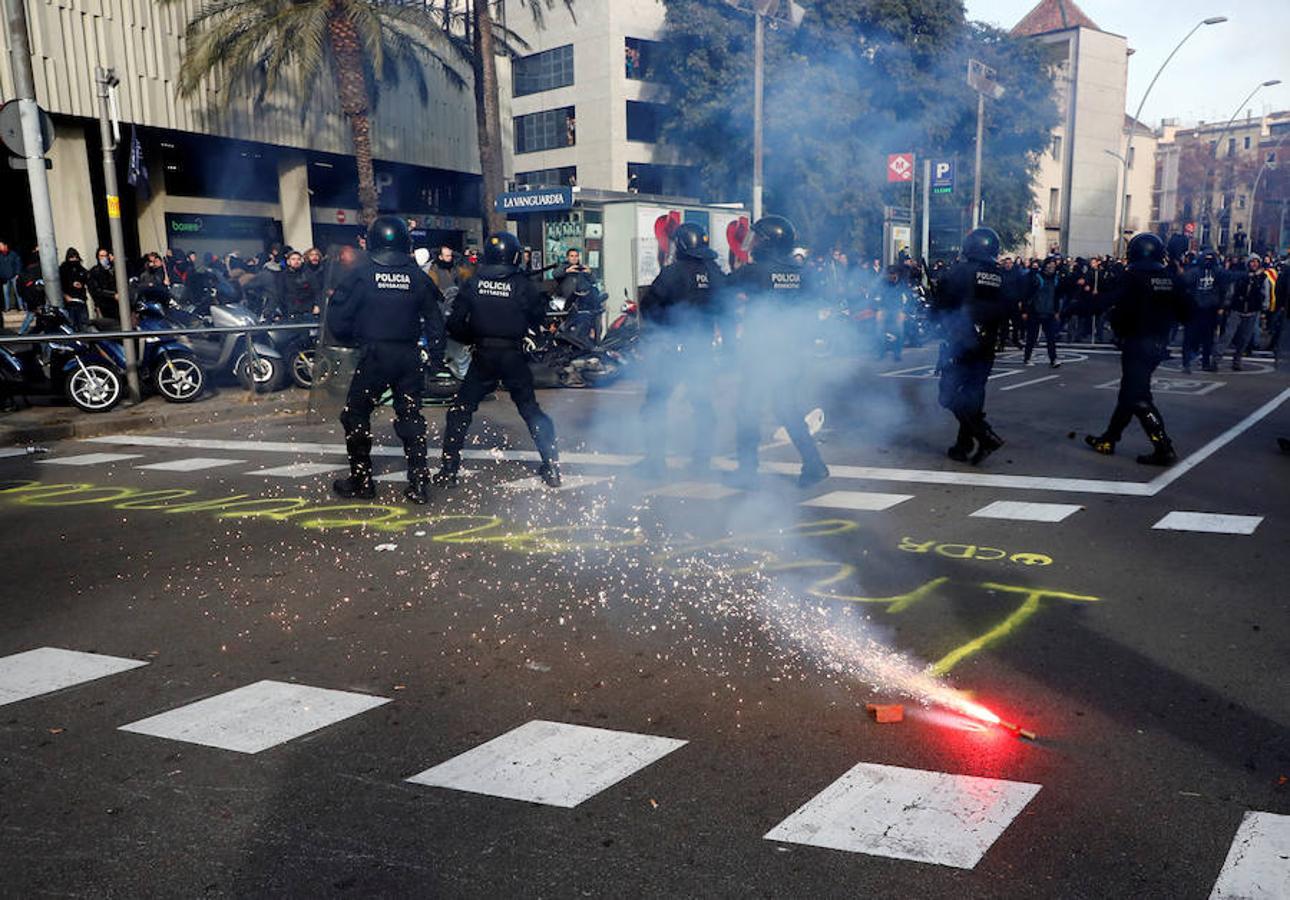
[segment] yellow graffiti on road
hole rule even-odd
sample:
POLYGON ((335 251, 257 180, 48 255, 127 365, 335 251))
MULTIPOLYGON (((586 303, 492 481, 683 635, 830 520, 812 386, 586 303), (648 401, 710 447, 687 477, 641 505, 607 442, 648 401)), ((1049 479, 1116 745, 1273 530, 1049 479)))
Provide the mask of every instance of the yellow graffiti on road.
POLYGON ((209 499, 198 499, 195 491, 182 489, 146 490, 79 483, 46 484, 34 481, 0 482, 0 497, 25 506, 65 508, 87 506, 103 506, 121 510, 149 511, 169 515, 207 512, 220 519, 262 519, 293 524, 308 531, 361 530, 398 534, 412 530, 424 532, 429 541, 457 545, 490 544, 516 552, 552 554, 582 549, 608 549, 643 544, 643 537, 634 529, 590 524, 533 528, 518 531, 498 516, 454 514, 416 514, 403 507, 356 503, 321 503, 305 498, 254 498, 244 493, 209 499))
MULTIPOLYGON (((433 542, 451 545, 486 545, 528 554, 555 554, 571 551, 639 547, 646 542, 638 529, 591 524, 518 529, 498 516, 459 514, 418 514, 402 507, 359 503, 325 503, 299 497, 257 498, 244 494, 202 499, 188 489, 147 490, 82 483, 45 483, 34 481, 0 481, 0 499, 24 506, 60 508, 97 507, 172 515, 205 513, 219 519, 249 519, 288 523, 309 531, 370 530, 388 535, 413 531, 433 542)), ((804 541, 858 531, 857 523, 841 519, 824 519, 781 530, 733 534, 715 540, 683 543, 662 548, 650 556, 655 565, 681 576, 702 569, 726 577, 766 573, 804 576, 803 593, 820 600, 885 607, 884 613, 897 615, 940 596, 947 586, 958 584, 947 577, 932 578, 907 592, 881 596, 849 594, 843 586, 856 581, 860 569, 851 563, 812 557, 797 559, 785 557, 789 545, 802 546, 804 541)), ((980 635, 952 649, 928 668, 937 676, 948 674, 956 665, 1013 634, 1039 611, 1045 600, 1078 603, 1098 603, 1101 598, 1040 587, 987 582, 970 585, 982 591, 1018 596, 1022 601, 1006 617, 980 635)), ((1052 558, 1038 554, 1011 554, 973 545, 915 542, 905 537, 898 549, 912 553, 932 553, 952 559, 1010 560, 1024 566, 1047 566, 1052 558)))
MULTIPOLYGON (((728 536, 714 541, 684 544, 654 554, 654 561, 680 573, 687 571, 695 559, 707 554, 715 555, 717 570, 729 576, 757 573, 814 573, 803 589, 810 596, 829 601, 884 606, 887 614, 896 615, 938 595, 941 590, 954 583, 947 577, 932 578, 910 591, 887 596, 866 596, 842 592, 840 586, 855 580, 860 573, 856 566, 842 562, 812 558, 797 560, 782 557, 786 547, 800 538, 830 536, 858 529, 855 522, 837 519, 807 523, 789 529, 728 536)), ((1009 594, 1023 598, 1019 606, 982 634, 954 648, 928 667, 931 674, 945 676, 959 663, 1011 635, 1038 612, 1044 600, 1084 603, 1101 602, 1099 597, 1037 587, 986 582, 970 586, 987 592, 1009 594)), ((916 544, 906 537, 899 548, 908 552, 931 553, 938 547, 949 548, 948 558, 1002 559, 988 554, 982 557, 966 551, 989 550, 971 545, 951 545, 929 542, 916 544)), ((1053 560, 1039 554, 1012 554, 1016 557, 1039 557, 1043 562, 1016 561, 1025 566, 1047 566, 1053 560)))
POLYGON ((1025 566, 1047 566, 1053 564, 1053 559, 1048 555, 1032 552, 1010 552, 1002 549, 968 544, 944 543, 933 541, 917 541, 908 537, 903 537, 897 548, 904 552, 924 554, 933 553, 944 558, 964 560, 970 559, 986 561, 1006 561, 1025 566))

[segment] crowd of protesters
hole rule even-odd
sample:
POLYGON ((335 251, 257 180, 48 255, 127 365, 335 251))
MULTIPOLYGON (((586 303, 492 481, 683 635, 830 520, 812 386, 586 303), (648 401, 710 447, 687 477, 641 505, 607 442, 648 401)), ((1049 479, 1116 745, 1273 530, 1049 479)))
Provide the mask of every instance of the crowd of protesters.
MULTIPOLYGON (((1290 257, 1219 255, 1211 251, 1190 251, 1177 264, 1195 296, 1198 313, 1186 329, 1178 327, 1170 341, 1182 351, 1184 372, 1190 372, 1195 361, 1211 372, 1225 359, 1239 372, 1244 356, 1254 350, 1271 350, 1279 359, 1287 309, 1286 291, 1290 286, 1290 257)), ((1066 314, 1087 297, 1109 292, 1124 275, 1124 261, 1111 256, 1084 258, 1052 254, 1044 258, 1008 256, 999 259, 1012 316, 1000 336, 1001 347, 1015 347, 1029 364, 1042 339, 1050 367, 1060 366, 1056 343, 1101 343, 1115 341, 1113 325, 1103 317, 1066 314)), ((941 260, 930 266, 903 253, 896 265, 884 266, 879 258, 856 262, 843 250, 813 255, 801 248, 796 255, 813 277, 827 307, 871 327, 873 352, 880 357, 889 352, 899 360, 902 346, 918 345, 921 332, 910 326, 924 315, 949 264, 941 260)))

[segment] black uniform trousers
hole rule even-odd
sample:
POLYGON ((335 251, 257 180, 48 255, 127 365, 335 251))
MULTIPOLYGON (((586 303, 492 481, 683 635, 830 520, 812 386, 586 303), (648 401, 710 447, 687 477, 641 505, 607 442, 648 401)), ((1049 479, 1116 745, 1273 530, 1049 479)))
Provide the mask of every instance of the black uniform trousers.
POLYGON ((699 347, 680 345, 662 338, 654 341, 646 349, 646 360, 649 376, 642 411, 644 433, 643 440, 646 459, 664 462, 666 457, 667 407, 672 396, 680 385, 685 385, 685 395, 692 411, 692 457, 696 465, 707 466, 711 457, 715 413, 710 393, 716 375, 715 362, 710 345, 699 347))
POLYGON ((1199 352, 1203 366, 1207 368, 1211 366, 1218 316, 1218 309, 1214 307, 1197 307, 1185 327, 1183 354, 1183 364, 1189 366, 1199 352))
POLYGON ((1113 442, 1121 440, 1125 429, 1136 416, 1153 445, 1167 442, 1162 416, 1155 405, 1151 391, 1151 381, 1153 373, 1165 356, 1165 346, 1147 342, 1125 342, 1121 357, 1122 374, 1116 406, 1103 437, 1113 442))
POLYGON ((769 405, 775 420, 783 426, 806 467, 819 468, 824 466, 818 447, 805 422, 805 409, 798 393, 799 383, 785 377, 767 358, 751 358, 745 353, 739 364, 740 383, 735 408, 736 440, 736 456, 740 470, 755 472, 758 467, 758 454, 761 432, 760 420, 764 406, 769 405))
POLYGON ((1044 334, 1048 356, 1051 363, 1057 361, 1057 350, 1056 345, 1059 326, 1055 315, 1037 315, 1031 314, 1025 323, 1026 327, 1024 361, 1029 362, 1035 348, 1041 327, 1044 334))
POLYGON ((424 379, 420 348, 416 344, 398 343, 372 343, 363 347, 340 419, 346 433, 346 446, 352 475, 355 479, 366 480, 371 478, 371 415, 386 390, 392 390, 395 413, 394 430, 403 443, 410 481, 427 470, 426 423, 421 413, 424 379))
POLYGON ((474 414, 483 398, 495 389, 499 380, 506 389, 525 423, 544 462, 556 462, 558 457, 554 424, 537 403, 532 372, 518 342, 484 339, 475 344, 471 363, 461 387, 447 414, 443 453, 444 463, 454 468, 460 464, 461 451, 474 414))
POLYGON ((966 451, 971 449, 974 441, 982 441, 990 438, 991 430, 986 420, 984 410, 987 383, 993 366, 993 357, 976 354, 959 356, 951 349, 946 353, 942 367, 938 398, 941 406, 951 412, 959 423, 959 429, 956 446, 966 451))

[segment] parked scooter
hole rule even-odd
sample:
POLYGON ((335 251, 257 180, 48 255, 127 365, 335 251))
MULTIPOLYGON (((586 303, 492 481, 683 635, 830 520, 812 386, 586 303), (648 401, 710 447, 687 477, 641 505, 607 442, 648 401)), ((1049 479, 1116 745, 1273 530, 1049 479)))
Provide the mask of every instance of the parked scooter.
MULTIPOLYGON (((317 332, 294 330, 272 331, 265 333, 270 343, 279 350, 285 362, 287 375, 296 386, 308 390, 312 388, 314 381, 314 371, 317 354, 317 332)), ((319 317, 310 315, 289 318, 284 320, 293 324, 314 323, 319 322, 319 317)))
POLYGON ((67 340, 0 345, 0 398, 6 406, 12 406, 19 397, 28 397, 33 394, 62 395, 85 412, 104 412, 116 407, 123 395, 124 367, 100 341, 85 342, 72 338, 73 328, 65 310, 43 306, 34 315, 32 326, 27 333, 45 335, 67 334, 67 340))
MULTIPOLYGON (((202 367, 211 374, 231 374, 247 389, 271 392, 283 387, 288 376, 287 366, 282 353, 263 334, 215 333, 189 336, 189 344, 202 367)), ((179 303, 165 306, 167 319, 179 328, 209 327, 253 327, 259 324, 257 317, 240 303, 216 303, 212 292, 203 292, 196 296, 184 296, 179 303)))
POLYGON ((610 323, 603 337, 570 360, 569 365, 581 380, 590 386, 604 385, 620 377, 640 360, 640 317, 638 303, 634 300, 628 299, 619 315, 610 323))
MULTIPOLYGON (((142 337, 139 365, 140 382, 150 386, 169 403, 191 403, 201 396, 206 386, 205 374, 192 348, 176 337, 142 337)), ((135 304, 139 332, 169 330, 172 326, 161 306, 154 302, 142 301, 135 304)), ((123 372, 126 366, 123 346, 117 342, 103 342, 106 349, 123 372)))

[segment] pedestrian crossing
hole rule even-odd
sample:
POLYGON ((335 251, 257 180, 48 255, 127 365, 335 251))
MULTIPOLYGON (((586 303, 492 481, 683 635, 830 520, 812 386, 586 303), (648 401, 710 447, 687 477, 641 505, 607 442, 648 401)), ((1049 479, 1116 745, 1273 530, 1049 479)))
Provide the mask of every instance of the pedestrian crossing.
MULTIPOLYGON (((826 784, 762 833, 754 821, 742 826, 751 840, 760 832, 765 841, 972 870, 1043 789, 1040 784, 860 761, 826 784)), ((691 741, 675 735, 646 734, 537 719, 524 722, 403 779, 411 785, 571 810, 593 798, 611 793, 646 769, 684 752, 691 741)), ((121 725, 116 730, 140 738, 191 744, 251 757, 315 734, 319 742, 307 752, 331 759, 327 733, 396 700, 386 697, 278 680, 260 680, 121 725)), ((149 665, 144 661, 55 647, 40 647, 0 658, 0 706, 34 702, 60 691, 83 689, 102 679, 123 679, 149 665)), ((1238 827, 1210 897, 1214 898, 1282 897, 1290 872, 1290 816, 1249 810, 1238 827)), ((693 770, 679 758, 669 777, 693 770)), ((94 737, 100 751, 105 737, 94 737)))
MULTIPOLYGON (((213 450, 239 454, 227 457, 199 455, 151 461, 145 453, 70 450, 36 460, 37 465, 84 470, 127 464, 136 471, 152 473, 234 475, 272 481, 324 482, 347 471, 343 445, 175 438, 151 436, 123 435, 86 441, 93 444, 117 444, 163 452, 190 450, 213 450), (333 457, 330 461, 296 460, 285 464, 265 466, 246 459, 253 453, 288 454, 333 457)), ((561 493, 636 489, 646 499, 704 502, 734 501, 749 495, 747 491, 722 483, 720 477, 709 480, 684 479, 656 485, 604 474, 568 473, 568 466, 598 469, 632 466, 639 457, 582 452, 565 454, 561 463, 567 468, 561 493)), ((1265 521, 1263 516, 1177 510, 1169 512, 1152 525, 1152 530, 1216 535, 1253 536, 1265 521)), ((1086 507, 1078 504, 1008 500, 994 500, 968 514, 969 518, 1037 524, 1059 525, 1086 511, 1086 507)), ((918 498, 915 494, 837 488, 797 501, 805 508, 837 510, 850 513, 888 513, 918 498)), ((497 464, 517 462, 534 463, 540 458, 533 451, 469 450, 462 455, 473 461, 497 464)), ((494 486, 506 493, 550 492, 534 477, 497 482, 494 486)), ((761 467, 768 474, 796 474, 797 466, 772 462, 761 467)), ((402 459, 401 447, 377 446, 373 448, 373 457, 402 459)), ((380 483, 404 482, 407 473, 398 468, 374 477, 380 483)), ((733 466, 729 461, 717 460, 717 473, 733 466)), ((861 467, 834 466, 845 474, 861 467)), ((477 476, 469 465, 462 474, 477 476)), ((14 456, 9 463, 18 465, 21 458, 14 456)))

